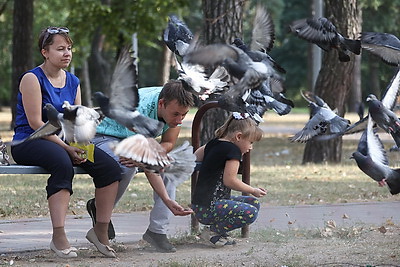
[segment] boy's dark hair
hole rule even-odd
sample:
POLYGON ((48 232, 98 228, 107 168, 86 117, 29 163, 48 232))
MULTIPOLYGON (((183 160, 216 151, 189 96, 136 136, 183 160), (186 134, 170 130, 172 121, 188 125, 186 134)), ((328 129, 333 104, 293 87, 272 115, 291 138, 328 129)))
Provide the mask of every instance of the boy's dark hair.
POLYGON ((159 98, 164 100, 166 106, 170 101, 177 100, 178 104, 185 107, 190 107, 194 106, 194 101, 192 93, 184 89, 184 87, 181 81, 177 80, 169 80, 163 87, 163 88, 160 93, 159 98))

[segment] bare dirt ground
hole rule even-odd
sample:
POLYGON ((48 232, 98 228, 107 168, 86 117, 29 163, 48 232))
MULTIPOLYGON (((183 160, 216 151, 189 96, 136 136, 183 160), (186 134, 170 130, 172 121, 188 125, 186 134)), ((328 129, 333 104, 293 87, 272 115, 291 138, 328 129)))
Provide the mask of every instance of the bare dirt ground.
POLYGON ((219 248, 214 248, 204 241, 194 236, 181 237, 173 240, 177 248, 177 253, 159 253, 143 241, 130 244, 113 244, 119 254, 116 259, 103 258, 93 247, 85 248, 79 248, 79 255, 77 259, 66 260, 58 258, 49 250, 36 251, 13 254, 1 254, 0 266, 116 266, 276 266, 280 267, 288 266, 400 266, 400 249, 399 245, 400 227, 388 221, 385 225, 377 226, 369 226, 365 225, 338 229, 333 224, 322 229, 306 230, 293 230, 281 232, 272 229, 260 230, 250 234, 249 238, 236 238, 238 244, 219 248))

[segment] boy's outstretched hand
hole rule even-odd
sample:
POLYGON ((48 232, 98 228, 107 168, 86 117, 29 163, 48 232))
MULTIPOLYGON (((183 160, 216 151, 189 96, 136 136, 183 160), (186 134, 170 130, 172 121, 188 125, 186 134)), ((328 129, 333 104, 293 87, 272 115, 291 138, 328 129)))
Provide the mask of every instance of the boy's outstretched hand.
POLYGON ((171 200, 167 202, 169 203, 165 203, 167 206, 175 216, 185 216, 189 215, 193 213, 193 210, 189 208, 184 208, 175 201, 173 200, 171 200))

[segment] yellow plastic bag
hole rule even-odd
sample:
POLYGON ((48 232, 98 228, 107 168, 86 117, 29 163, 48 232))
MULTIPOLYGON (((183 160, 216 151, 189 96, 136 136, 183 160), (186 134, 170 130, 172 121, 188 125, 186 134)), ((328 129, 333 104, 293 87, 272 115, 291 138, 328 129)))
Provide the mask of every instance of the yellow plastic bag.
POLYGON ((85 152, 80 155, 82 158, 86 158, 88 160, 92 162, 94 162, 94 144, 83 145, 78 143, 70 143, 70 145, 76 147, 85 151, 85 152))

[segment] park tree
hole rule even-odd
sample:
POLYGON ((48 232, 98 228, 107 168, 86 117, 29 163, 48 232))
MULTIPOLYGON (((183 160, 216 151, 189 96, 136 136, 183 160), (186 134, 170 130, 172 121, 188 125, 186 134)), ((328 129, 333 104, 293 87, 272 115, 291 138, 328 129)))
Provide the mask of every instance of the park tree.
MULTIPOLYGON (((246 1, 242 0, 223 0, 219 1, 209 0, 203 0, 204 27, 203 34, 205 44, 220 43, 232 43, 235 37, 242 37, 242 22, 244 5, 246 1)), ((207 110, 203 118, 201 134, 201 144, 205 143, 214 137, 214 133, 215 129, 221 126, 228 116, 228 112, 219 108, 207 110)))
POLYGON ((15 120, 16 98, 18 90, 18 77, 24 72, 33 67, 32 47, 33 45, 33 0, 22 0, 18 1, 14 1, 13 26, 14 25, 13 29, 12 64, 12 92, 13 92, 11 101, 12 113, 12 119, 11 126, 13 126, 15 120))
MULTIPOLYGON (((315 94, 321 97, 333 109, 338 109, 338 115, 343 117, 345 113, 346 98, 348 97, 353 81, 353 77, 356 55, 352 54, 350 62, 339 62, 337 52, 338 51, 334 50, 328 53, 324 53, 323 58, 323 63, 315 85, 315 94)), ((325 0, 325 16, 330 19, 341 34, 352 39, 357 39, 361 30, 361 10, 356 0, 325 0)), ((312 140, 306 143, 303 158, 303 163, 314 162, 314 163, 329 162, 341 162, 342 138, 337 138, 325 141, 318 141, 312 140)))

